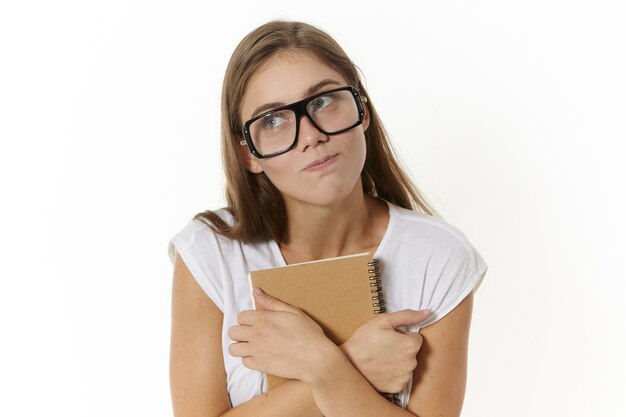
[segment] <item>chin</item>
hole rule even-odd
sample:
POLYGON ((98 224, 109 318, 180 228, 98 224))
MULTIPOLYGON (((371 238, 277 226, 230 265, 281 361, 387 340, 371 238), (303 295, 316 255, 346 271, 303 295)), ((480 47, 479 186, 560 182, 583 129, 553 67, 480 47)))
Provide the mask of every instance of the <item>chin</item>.
POLYGON ((360 187, 361 185, 360 181, 350 187, 346 184, 339 184, 331 186, 327 185, 323 187, 316 187, 313 189, 309 189, 305 195, 299 190, 300 192, 296 194, 290 194, 287 198, 307 204, 321 207, 326 206, 331 206, 348 198, 354 191, 356 186, 360 187))

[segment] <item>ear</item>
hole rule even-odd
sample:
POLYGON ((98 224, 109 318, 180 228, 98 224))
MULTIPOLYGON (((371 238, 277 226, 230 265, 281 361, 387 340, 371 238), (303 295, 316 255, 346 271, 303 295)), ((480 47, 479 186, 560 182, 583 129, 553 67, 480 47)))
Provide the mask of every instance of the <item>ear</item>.
MULTIPOLYGON (((257 158, 251 153, 246 145, 240 145, 238 149, 239 158, 247 171, 257 174, 263 172, 263 170, 259 163, 257 158)), ((238 136, 237 139, 239 141, 243 141, 242 137, 238 136)))

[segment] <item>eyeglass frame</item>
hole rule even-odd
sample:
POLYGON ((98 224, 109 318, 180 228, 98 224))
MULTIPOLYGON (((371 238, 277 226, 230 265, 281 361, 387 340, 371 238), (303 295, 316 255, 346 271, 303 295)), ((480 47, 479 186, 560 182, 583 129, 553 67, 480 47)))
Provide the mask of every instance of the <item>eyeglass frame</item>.
POLYGON ((248 120, 243 125, 242 132, 244 139, 240 141, 240 145, 247 146, 249 151, 257 158, 262 159, 280 155, 291 150, 297 145, 299 133, 300 120, 303 115, 307 117, 311 122, 320 132, 329 136, 339 134, 354 128, 363 122, 365 115, 365 109, 363 103, 367 103, 367 97, 360 95, 358 89, 351 85, 345 86, 318 93, 293 103, 267 111, 248 120), (357 122, 346 128, 336 131, 330 133, 320 128, 306 110, 308 103, 317 98, 330 93, 347 90, 351 92, 357 107, 359 117, 357 122), (286 149, 268 154, 261 154, 256 148, 253 143, 249 130, 250 125, 254 122, 274 112, 282 110, 292 110, 296 117, 296 128, 293 143, 286 149))

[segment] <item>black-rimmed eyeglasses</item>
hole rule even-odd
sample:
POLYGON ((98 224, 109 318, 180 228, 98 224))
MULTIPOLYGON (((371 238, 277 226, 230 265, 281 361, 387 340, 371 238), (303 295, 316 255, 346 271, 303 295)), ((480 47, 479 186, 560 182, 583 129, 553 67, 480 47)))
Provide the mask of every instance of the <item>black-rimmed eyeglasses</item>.
POLYGON ((296 147, 299 130, 300 120, 303 115, 307 117, 318 130, 327 135, 335 135, 351 129, 361 124, 365 114, 363 103, 367 102, 366 97, 361 97, 357 89, 352 86, 345 86, 316 94, 294 103, 283 106, 263 113, 245 122, 242 131, 244 139, 239 144, 246 145, 251 153, 258 158, 266 158, 279 155, 296 147))

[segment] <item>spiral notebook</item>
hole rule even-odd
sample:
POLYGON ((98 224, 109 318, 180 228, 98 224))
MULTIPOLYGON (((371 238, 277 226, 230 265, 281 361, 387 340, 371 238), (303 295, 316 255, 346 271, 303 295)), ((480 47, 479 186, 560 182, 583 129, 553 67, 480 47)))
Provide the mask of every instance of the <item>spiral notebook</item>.
MULTIPOLYGON (((372 318, 385 311, 378 261, 369 252, 289 265, 275 268, 249 272, 250 291, 257 287, 289 304, 299 307, 322 327, 327 337, 338 345, 347 341, 356 329, 372 318)), ((270 389, 284 383, 285 379, 267 374, 267 382, 270 389)))

